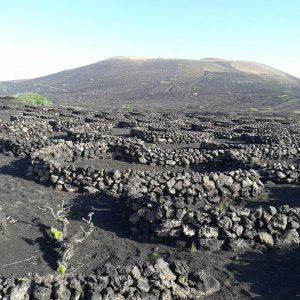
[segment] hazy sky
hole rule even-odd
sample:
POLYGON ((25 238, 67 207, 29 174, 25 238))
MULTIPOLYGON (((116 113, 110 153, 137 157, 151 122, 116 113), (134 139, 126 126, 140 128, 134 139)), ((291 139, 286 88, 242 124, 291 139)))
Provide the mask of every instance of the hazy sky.
POLYGON ((142 0, 0 0, 0 80, 4 80, 36 77, 83 65, 114 56, 141 56, 200 59, 207 57, 214 57, 257 61, 277 68, 300 77, 300 0, 142 0))

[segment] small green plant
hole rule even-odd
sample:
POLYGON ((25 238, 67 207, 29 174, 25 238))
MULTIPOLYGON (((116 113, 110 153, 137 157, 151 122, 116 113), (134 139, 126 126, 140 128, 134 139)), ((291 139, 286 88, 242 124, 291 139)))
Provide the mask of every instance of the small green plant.
POLYGON ((66 267, 64 265, 60 264, 59 264, 57 268, 57 272, 60 273, 65 273, 66 271, 66 267))
POLYGON ((61 239, 63 234, 61 233, 63 232, 53 227, 51 227, 51 232, 54 239, 59 240, 61 239))
POLYGON ((221 212, 225 212, 229 207, 229 205, 228 201, 224 200, 225 201, 221 201, 219 204, 219 208, 221 212))
POLYGON ((70 260, 74 253, 74 246, 83 242, 93 231, 93 224, 92 220, 93 212, 89 213, 87 219, 82 218, 82 221, 86 224, 85 228, 82 226, 80 226, 81 230, 76 233, 72 236, 68 238, 68 228, 69 222, 67 216, 69 214, 71 205, 66 206, 62 200, 62 204, 56 212, 48 203, 43 207, 39 207, 39 209, 44 210, 50 210, 51 214, 56 221, 61 225, 61 230, 51 226, 50 231, 53 237, 57 242, 61 249, 61 257, 57 262, 57 266, 56 271, 61 274, 65 273, 68 266, 70 260))
POLYGON ((130 105, 129 104, 126 108, 127 112, 129 113, 133 112, 133 107, 130 105))
POLYGON ((20 277, 16 279, 18 280, 17 281, 20 283, 29 281, 30 280, 26 277, 20 277))
POLYGON ((161 255, 159 253, 155 252, 154 252, 150 254, 154 257, 159 257, 161 255))
POLYGON ((197 252, 197 248, 194 241, 193 241, 191 245, 191 246, 190 250, 191 254, 195 254, 197 252))
POLYGON ((51 106, 52 104, 52 102, 48 99, 46 95, 38 94, 40 93, 30 92, 26 92, 28 93, 24 93, 18 94, 15 96, 17 100, 25 104, 30 105, 51 106))

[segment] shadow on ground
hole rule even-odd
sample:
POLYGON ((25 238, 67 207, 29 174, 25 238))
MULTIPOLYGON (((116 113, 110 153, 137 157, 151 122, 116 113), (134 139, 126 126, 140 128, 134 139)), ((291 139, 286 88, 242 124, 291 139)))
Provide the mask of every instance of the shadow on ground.
POLYGON ((60 256, 57 250, 58 246, 58 245, 54 239, 49 235, 50 228, 44 224, 39 222, 38 220, 32 220, 32 224, 30 225, 37 226, 39 230, 42 234, 42 236, 35 239, 23 238, 22 238, 26 243, 30 245, 37 244, 42 254, 43 259, 48 265, 51 269, 56 270, 57 266, 57 261, 59 260, 60 256))
POLYGON ((204 164, 202 163, 190 166, 190 169, 195 172, 201 173, 220 172, 227 172, 236 170, 240 167, 238 167, 234 165, 226 164, 220 161, 218 164, 214 163, 208 164, 210 163, 204 164))
POLYGON ((30 162, 29 159, 16 159, 16 158, 12 161, 10 161, 10 163, 6 165, 2 165, 0 168, 0 174, 8 175, 13 176, 24 179, 28 179, 25 175, 27 172, 29 165, 30 162))
POLYGON ((259 206, 266 207, 271 205, 277 207, 284 205, 288 205, 292 207, 300 207, 300 186, 293 185, 287 184, 278 184, 270 186, 266 185, 266 189, 269 191, 262 197, 260 197, 256 200, 251 200, 247 201, 247 207, 254 208, 259 206))
POLYGON ((118 237, 123 238, 129 237, 129 233, 127 229, 120 223, 124 200, 104 195, 93 195, 77 194, 77 195, 70 204, 72 205, 69 215, 69 220, 76 220, 80 221, 82 218, 86 218, 90 212, 94 213, 93 217, 93 221, 94 225, 103 230, 110 232, 115 233, 118 237))
POLYGON ((300 299, 300 248, 289 252, 273 251, 267 254, 259 253, 246 253, 240 256, 239 260, 227 266, 228 270, 233 272, 235 280, 242 284, 247 283, 250 287, 250 291, 255 294, 257 299, 300 299))

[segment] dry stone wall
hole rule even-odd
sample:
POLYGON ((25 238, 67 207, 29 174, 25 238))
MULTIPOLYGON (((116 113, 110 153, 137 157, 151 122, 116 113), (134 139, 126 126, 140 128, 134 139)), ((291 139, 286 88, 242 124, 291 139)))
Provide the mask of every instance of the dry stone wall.
POLYGON ((270 180, 275 183, 286 184, 300 184, 300 165, 298 164, 286 164, 277 163, 273 164, 266 164, 257 168, 262 177, 265 181, 270 180))
MULTIPOLYGON (((173 238, 187 240, 191 238, 203 238, 199 230, 209 224, 201 223, 202 218, 200 212, 206 207, 225 207, 237 199, 257 197, 264 189, 257 172, 253 170, 248 171, 240 170, 222 173, 218 172, 205 174, 185 172, 163 172, 128 170, 121 172, 117 170, 104 170, 91 167, 77 167, 72 164, 66 164, 74 154, 73 145, 69 142, 46 148, 36 152, 32 159, 28 175, 41 182, 53 184, 56 188, 71 191, 81 191, 91 193, 102 193, 126 199, 125 210, 126 214, 124 218, 129 220, 131 232, 138 235, 145 235, 167 238, 173 238)), ((213 233, 213 237, 218 239, 220 234, 213 233)), ((240 224, 234 226, 240 233, 240 224)), ((241 233, 235 236, 240 237, 241 233)))
MULTIPOLYGON (((216 116, 193 114, 149 114, 134 112, 120 113, 105 111, 92 112, 75 109, 44 109, 27 106, 24 111, 7 122, 0 119, 0 152, 31 160, 27 176, 37 181, 65 191, 108 195, 121 198, 122 213, 120 226, 126 226, 133 236, 144 241, 170 242, 195 249, 244 251, 253 248, 264 250, 268 248, 289 249, 300 246, 300 208, 286 205, 245 208, 249 200, 259 201, 259 196, 265 191, 263 182, 298 185, 300 176, 300 166, 289 161, 299 159, 299 125, 296 121, 279 118, 254 117, 216 116), (135 168, 123 171, 98 168, 94 160, 121 160, 135 164, 135 168), (223 167, 229 167, 234 171, 200 173, 191 171, 194 166, 215 166, 218 171, 223 167), (112 127, 131 128, 131 136, 113 136, 110 131, 112 127), (167 143, 175 145, 148 146, 144 141, 154 143, 167 143), (138 170, 139 164, 151 166, 146 171, 138 170), (155 165, 165 167, 166 171, 156 171, 155 165), (198 142, 200 147, 185 145, 198 142)), ((205 271, 191 272, 185 262, 154 259, 148 262, 129 265, 104 264, 91 276, 62 276, 26 278, 19 280, 9 278, 0 280, 0 298, 7 299, 148 299, 198 299, 221 290, 219 282, 205 271)), ((6 218, 0 215, 2 228, 6 218)))
POLYGON ((194 143, 203 141, 207 141, 211 140, 212 136, 210 133, 194 132, 174 130, 168 129, 170 130, 156 130, 158 129, 152 130, 147 128, 143 128, 139 127, 140 128, 131 128, 131 136, 136 137, 146 142, 151 143, 169 143, 173 144, 182 143, 194 143))
POLYGON ((201 249, 213 250, 242 248, 244 250, 263 245, 270 248, 285 248, 296 247, 300 245, 299 233, 300 221, 300 208, 290 208, 288 205, 277 208, 271 206, 267 208, 249 209, 241 209, 228 205, 224 202, 217 206, 205 205, 200 208, 195 208, 180 200, 172 201, 153 201, 145 199, 134 200, 129 198, 126 203, 127 210, 130 227, 132 233, 142 237, 151 234, 155 237, 197 242, 201 249))
POLYGON ((86 277, 80 276, 51 276, 30 278, 21 280, 10 278, 0 280, 0 298, 5 299, 62 299, 66 300, 75 299, 81 300, 104 299, 116 299, 120 300, 131 299, 151 299, 155 300, 166 299, 185 299, 196 300, 215 293, 219 291, 221 287, 219 281, 217 280, 205 270, 200 270, 196 272, 192 272, 186 262, 177 260, 170 263, 162 258, 160 258, 152 262, 129 265, 115 265, 107 263, 97 269, 95 273, 86 277))
POLYGON ((199 173, 160 171, 150 171, 128 170, 123 172, 108 170, 99 170, 92 167, 77 167, 73 164, 69 165, 59 163, 59 161, 70 161, 73 150, 65 146, 61 152, 62 147, 59 145, 51 148, 54 148, 48 156, 44 155, 45 149, 40 151, 40 157, 34 156, 32 160, 28 175, 33 177, 40 182, 45 182, 49 181, 53 184, 60 185, 62 189, 67 185, 73 185, 83 190, 89 190, 95 192, 105 192, 115 196, 127 196, 136 197, 149 195, 154 199, 169 197, 180 197, 192 203, 206 203, 204 202, 218 203, 223 199, 234 199, 238 197, 250 197, 255 196, 264 188, 259 179, 259 174, 253 170, 249 171, 239 170, 223 173, 212 173, 205 175, 199 173), (51 160, 46 159, 51 155, 51 160))
MULTIPOLYGON (((272 159, 297 157, 299 149, 295 146, 279 144, 275 145, 220 145, 221 150, 213 143, 203 143, 205 150, 193 149, 162 149, 157 147, 150 149, 141 140, 107 136, 102 136, 102 142, 76 143, 68 141, 36 151, 33 155, 28 175, 37 180, 44 183, 49 183, 59 189, 92 193, 103 193, 127 199, 124 203, 125 207, 124 220, 128 220, 127 224, 132 234, 142 238, 173 239, 189 243, 196 242, 204 249, 230 249, 256 247, 261 246, 282 248, 299 245, 299 209, 286 206, 252 209, 242 209, 231 205, 235 199, 247 199, 258 196, 264 189, 259 173, 263 175, 261 179, 284 183, 299 183, 299 167, 289 165, 285 167, 270 164, 265 166, 261 164, 261 159, 272 159), (79 158, 87 160, 100 157, 104 154, 110 153, 116 158, 143 163, 149 163, 139 159, 143 157, 153 157, 150 152, 161 149, 162 157, 166 157, 165 153, 177 155, 182 158, 184 152, 189 153, 195 160, 195 152, 204 155, 200 162, 209 161, 227 161, 232 163, 235 159, 244 163, 250 161, 255 162, 254 158, 258 158, 259 163, 255 165, 257 170, 237 170, 223 173, 219 172, 204 174, 185 172, 162 172, 129 170, 121 172, 117 170, 104 170, 91 167, 77 167, 73 164, 67 164, 75 161, 79 158), (97 148, 99 152, 90 155, 97 148)), ((168 155, 169 160, 173 158, 168 155)))

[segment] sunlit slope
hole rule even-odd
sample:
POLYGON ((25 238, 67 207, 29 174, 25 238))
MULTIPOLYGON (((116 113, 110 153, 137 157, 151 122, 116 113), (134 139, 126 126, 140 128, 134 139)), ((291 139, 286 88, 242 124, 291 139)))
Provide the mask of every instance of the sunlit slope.
POLYGON ((300 80, 276 69, 258 63, 245 61, 230 61, 213 58, 198 60, 189 60, 131 57, 116 57, 101 61, 97 63, 30 80, 4 82, 0 82, 0 95, 12 95, 19 92, 34 91, 45 93, 56 103, 72 103, 76 105, 126 106, 131 105, 172 108, 192 107, 205 110, 224 111, 254 110, 263 111, 287 111, 292 112, 300 109, 300 80))

